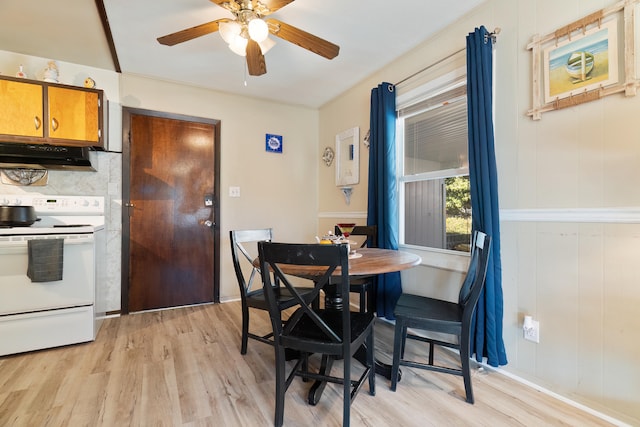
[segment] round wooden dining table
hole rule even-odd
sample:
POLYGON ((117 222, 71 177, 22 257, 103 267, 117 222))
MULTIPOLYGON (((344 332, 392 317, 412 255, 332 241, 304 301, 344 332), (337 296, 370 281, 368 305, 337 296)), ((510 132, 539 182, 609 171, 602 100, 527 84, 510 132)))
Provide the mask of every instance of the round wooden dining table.
MULTIPOLYGON (((366 277, 405 270, 411 268, 420 264, 421 258, 414 254, 406 252, 388 249, 374 248, 360 248, 353 254, 349 256, 349 277, 366 277)), ((326 269, 324 267, 314 266, 281 265, 281 268, 284 273, 306 278, 311 279, 324 273, 326 269)), ((343 297, 339 294, 334 286, 329 285, 325 290, 325 307, 340 310, 343 304, 343 297)), ((341 274, 341 269, 337 267, 332 276, 338 278, 341 274)))
MULTIPOLYGON (((355 253, 349 256, 349 277, 365 277, 405 270, 421 264, 421 258, 417 255, 407 252, 395 250, 378 248, 360 248, 355 253)), ((279 266, 284 273, 305 278, 312 279, 323 274, 327 269, 320 266, 303 266, 286 264, 279 266)), ((341 309, 343 300, 341 295, 337 294, 336 289, 325 289, 325 303, 327 308, 341 309)), ((341 276, 341 269, 338 268, 334 271, 333 276, 341 276)), ((259 267, 259 259, 257 258, 253 261, 254 266, 259 267)))
MULTIPOLYGON (((406 252, 388 249, 374 248, 360 248, 354 254, 349 256, 349 276, 370 276, 409 269, 420 264, 421 258, 414 254, 406 252)), ((307 277, 311 278, 322 274, 325 270, 325 268, 313 266, 305 266, 287 265, 281 267, 284 273, 302 277, 307 277)), ((340 267, 333 272, 333 276, 340 276, 341 272, 340 267)), ((257 260, 253 263, 259 265, 259 261, 257 260)))

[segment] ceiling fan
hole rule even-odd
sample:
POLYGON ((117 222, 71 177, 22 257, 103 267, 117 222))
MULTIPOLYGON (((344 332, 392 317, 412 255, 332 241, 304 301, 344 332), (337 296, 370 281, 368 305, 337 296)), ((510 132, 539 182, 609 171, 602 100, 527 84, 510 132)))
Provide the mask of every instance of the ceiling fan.
POLYGON ((250 75, 258 76, 266 73, 266 66, 264 54, 276 43, 268 37, 270 34, 290 42, 328 59, 332 59, 339 54, 339 46, 295 27, 275 19, 262 20, 262 18, 293 2, 295 0, 209 0, 234 14, 235 19, 223 18, 157 38, 158 42, 164 45, 171 46, 203 36, 218 31, 233 52, 242 56, 246 56, 247 67, 250 75))

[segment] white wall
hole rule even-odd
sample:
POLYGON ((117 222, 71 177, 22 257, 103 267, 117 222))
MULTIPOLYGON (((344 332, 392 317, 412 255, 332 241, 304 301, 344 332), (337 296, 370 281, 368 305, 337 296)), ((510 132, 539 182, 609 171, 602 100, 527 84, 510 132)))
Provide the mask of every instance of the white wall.
MULTIPOLYGON (((640 253, 639 194, 634 185, 640 181, 640 128, 636 125, 640 111, 640 95, 629 98, 615 94, 598 101, 544 114, 541 121, 534 121, 525 115, 531 107, 531 52, 525 48, 536 34, 544 35, 615 2, 602 0, 517 0, 489 0, 473 12, 321 108, 320 113, 320 152, 331 136, 348 127, 360 126, 363 136, 369 127, 369 91, 382 81, 397 82, 465 47, 465 36, 481 24, 490 30, 501 27, 496 46, 495 127, 499 179, 504 300, 504 337, 509 363, 503 369, 631 424, 640 424, 640 343, 640 319, 635 312, 640 298, 640 274, 636 264, 640 253), (532 315, 541 325, 540 344, 523 341, 521 328, 524 314, 532 315)), ((402 275, 404 291, 453 297, 465 261, 450 259, 441 253, 422 252, 424 265, 402 275)), ((333 169, 321 167, 319 177, 319 224, 324 227, 339 218, 366 211, 366 176, 368 153, 365 148, 361 157, 361 184, 353 188, 356 196, 348 207, 340 198, 332 179, 333 169)), ((439 66, 427 72, 437 75, 439 66)))

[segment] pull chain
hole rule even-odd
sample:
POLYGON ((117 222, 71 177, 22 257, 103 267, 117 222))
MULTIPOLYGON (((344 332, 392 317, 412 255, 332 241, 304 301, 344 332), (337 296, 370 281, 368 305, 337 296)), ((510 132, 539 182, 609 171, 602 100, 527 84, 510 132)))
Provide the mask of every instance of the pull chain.
POLYGON ((247 87, 247 65, 245 61, 243 66, 244 82, 244 86, 247 87))

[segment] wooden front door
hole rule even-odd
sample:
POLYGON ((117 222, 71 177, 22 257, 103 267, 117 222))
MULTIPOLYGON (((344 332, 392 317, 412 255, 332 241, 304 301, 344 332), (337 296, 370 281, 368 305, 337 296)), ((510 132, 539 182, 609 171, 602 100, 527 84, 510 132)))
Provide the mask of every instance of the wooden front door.
POLYGON ((203 119, 125 108, 123 112, 123 269, 122 312, 130 312, 219 301, 219 234, 216 222, 219 210, 219 121, 203 119))

